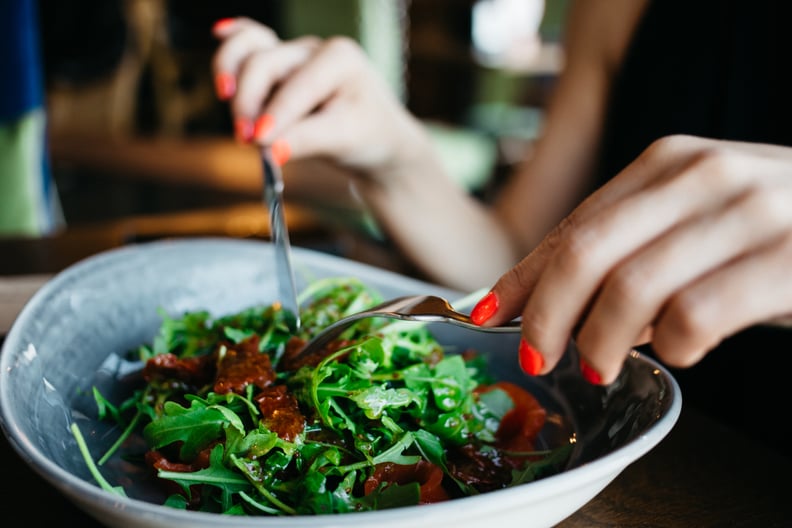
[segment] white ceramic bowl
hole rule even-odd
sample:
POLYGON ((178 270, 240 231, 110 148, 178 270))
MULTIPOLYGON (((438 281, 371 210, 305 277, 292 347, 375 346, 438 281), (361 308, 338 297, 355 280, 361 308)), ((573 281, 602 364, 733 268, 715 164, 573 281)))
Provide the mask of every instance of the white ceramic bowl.
MULTIPOLYGON (((25 306, 4 341, 0 363, 0 424, 11 444, 31 468, 81 508, 107 526, 123 528, 166 528, 267 527, 301 528, 377 526, 381 528, 548 527, 558 523, 589 501, 626 467, 658 444, 674 426, 682 407, 678 384, 662 366, 636 353, 629 358, 619 382, 608 388, 591 386, 579 377, 572 345, 562 365, 547 376, 532 378, 522 375, 516 361, 516 335, 473 332, 446 325, 432 328, 440 340, 487 350, 496 376, 527 386, 558 420, 541 433, 549 443, 574 433, 578 440, 568 468, 561 473, 524 485, 443 503, 381 511, 332 515, 285 517, 235 517, 176 510, 139 498, 119 498, 100 489, 89 474, 69 427, 76 421, 91 446, 101 442, 102 427, 82 412, 79 394, 96 383, 98 374, 110 355, 120 354, 152 339, 160 324, 158 307, 176 315, 188 310, 207 309, 214 315, 224 315, 256 304, 272 302, 276 295, 272 246, 264 242, 223 239, 188 239, 134 245, 96 255, 65 270, 41 288, 25 306)), ((453 301, 463 294, 349 260, 301 248, 293 248, 299 287, 316 277, 355 276, 380 291, 385 298, 418 293, 436 293, 453 301)), ((105 475, 112 482, 117 475, 105 475)))

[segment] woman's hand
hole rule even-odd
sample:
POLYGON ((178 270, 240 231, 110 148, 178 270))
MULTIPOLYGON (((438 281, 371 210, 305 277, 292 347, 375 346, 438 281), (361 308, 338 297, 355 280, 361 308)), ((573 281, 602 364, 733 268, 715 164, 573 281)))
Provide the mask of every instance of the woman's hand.
POLYGON ((214 70, 219 97, 230 101, 240 141, 272 146, 273 156, 284 162, 283 151, 290 151, 290 158, 322 156, 349 170, 339 172, 352 178, 356 193, 367 205, 379 225, 403 254, 428 276, 438 282, 461 287, 488 283, 515 260, 511 239, 483 206, 449 175, 423 125, 407 111, 369 63, 368 59, 356 43, 347 38, 320 39, 309 37, 283 42, 268 28, 246 17, 219 21, 212 30, 221 43, 214 57, 214 70), (471 247, 488 256, 486 262, 470 258, 471 247))
POLYGON ((572 335, 581 354, 583 374, 594 383, 612 383, 630 350, 634 345, 650 341, 657 356, 671 367, 693 366, 724 338, 751 325, 777 321, 792 312, 792 148, 766 145, 719 141, 677 135, 657 141, 610 182, 588 198, 562 222, 525 259, 501 277, 471 315, 481 324, 494 325, 522 315, 523 339, 520 349, 520 363, 530 375, 551 371, 563 354, 572 335))
POLYGON ((240 141, 265 145, 277 143, 280 152, 287 151, 291 158, 321 156, 330 157, 342 165, 365 172, 384 181, 388 172, 414 160, 417 152, 426 148, 427 142, 419 125, 408 113, 370 64, 364 53, 353 40, 339 36, 324 41, 312 36, 282 42, 272 30, 247 17, 219 20, 212 31, 221 43, 212 61, 218 96, 229 101, 234 118, 236 135, 240 141))

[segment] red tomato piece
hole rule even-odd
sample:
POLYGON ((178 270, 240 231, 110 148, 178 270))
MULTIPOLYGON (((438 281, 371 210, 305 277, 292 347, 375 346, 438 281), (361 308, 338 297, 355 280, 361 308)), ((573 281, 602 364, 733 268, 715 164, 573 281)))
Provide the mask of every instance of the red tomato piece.
POLYGON ((382 482, 402 485, 416 482, 420 483, 420 505, 448 500, 449 496, 442 486, 443 474, 441 468, 432 463, 422 459, 418 463, 411 465, 401 465, 388 462, 377 465, 373 473, 364 483, 364 494, 367 495, 376 490, 382 482))
POLYGON ((502 389, 514 403, 513 409, 506 413, 502 419, 497 434, 500 441, 508 443, 517 437, 533 442, 545 423, 546 417, 546 411, 532 394, 522 387, 511 382, 499 381, 485 388, 483 392, 495 389, 502 389))

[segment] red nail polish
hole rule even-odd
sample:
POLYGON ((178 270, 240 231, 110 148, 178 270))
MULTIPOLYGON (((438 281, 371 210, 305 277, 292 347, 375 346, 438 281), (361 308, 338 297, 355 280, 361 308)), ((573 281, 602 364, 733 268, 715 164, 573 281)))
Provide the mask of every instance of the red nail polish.
POLYGON ((519 348, 519 363, 522 370, 527 374, 534 376, 538 375, 544 366, 544 360, 543 356, 523 339, 521 338, 519 348))
POLYGON ((253 126, 250 120, 243 118, 236 118, 234 122, 235 134, 237 140, 243 143, 249 143, 253 136, 253 126))
POLYGON ((253 135, 254 139, 263 140, 273 127, 274 123, 273 117, 269 114, 262 114, 256 121, 254 125, 253 135))
POLYGON ((497 296, 493 291, 489 291, 475 306, 471 312, 470 316, 473 322, 478 325, 482 324, 492 317, 492 316, 497 310, 499 306, 499 301, 497 296))
POLYGON ((236 19, 234 18, 224 18, 215 22, 212 28, 212 32, 221 32, 235 23, 236 19))
POLYGON ((582 376, 590 383, 594 385, 599 385, 602 383, 602 379, 601 375, 590 366, 582 358, 580 361, 580 368, 582 376))
POLYGON ((288 144, 283 140, 278 140, 273 143, 270 148, 271 148, 273 160, 280 166, 283 166, 289 159, 291 155, 291 150, 288 144))
POLYGON ((215 76, 215 87, 217 95, 220 100, 228 100, 233 96, 236 90, 236 80, 231 74, 225 73, 220 73, 215 76))

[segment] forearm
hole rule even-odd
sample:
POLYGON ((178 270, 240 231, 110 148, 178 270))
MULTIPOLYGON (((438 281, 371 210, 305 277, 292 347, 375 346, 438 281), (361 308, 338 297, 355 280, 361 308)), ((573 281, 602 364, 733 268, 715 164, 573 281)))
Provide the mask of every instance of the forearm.
POLYGON ((531 251, 550 229, 571 211, 591 189, 591 177, 595 165, 612 78, 616 73, 634 28, 646 4, 646 0, 588 0, 573 4, 566 31, 565 50, 565 64, 545 112, 544 127, 530 154, 503 189, 495 204, 497 213, 508 230, 520 236, 515 239, 523 255, 531 251))
POLYGON ((406 257, 435 282, 465 290, 471 290, 491 284, 506 270, 517 262, 518 258, 509 236, 489 209, 445 173, 440 161, 427 141, 415 136, 414 150, 409 160, 391 169, 389 174, 373 179, 367 178, 359 182, 359 190, 372 209, 381 226, 406 257))

